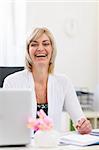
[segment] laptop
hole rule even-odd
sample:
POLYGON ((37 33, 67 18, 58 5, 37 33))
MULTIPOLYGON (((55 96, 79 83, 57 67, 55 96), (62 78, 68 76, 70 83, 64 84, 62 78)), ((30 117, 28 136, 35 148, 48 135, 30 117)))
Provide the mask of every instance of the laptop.
POLYGON ((31 139, 31 132, 29 128, 27 128, 27 122, 29 117, 32 116, 32 94, 30 89, 0 89, 0 146, 24 146, 30 143, 31 139))

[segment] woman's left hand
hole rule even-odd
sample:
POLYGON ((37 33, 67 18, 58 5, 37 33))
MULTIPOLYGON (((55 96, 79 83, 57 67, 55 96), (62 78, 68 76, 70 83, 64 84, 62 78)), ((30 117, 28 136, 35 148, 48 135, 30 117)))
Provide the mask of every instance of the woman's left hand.
POLYGON ((81 120, 79 120, 76 126, 76 128, 80 134, 89 134, 91 132, 92 128, 90 121, 85 118, 81 118, 81 120))

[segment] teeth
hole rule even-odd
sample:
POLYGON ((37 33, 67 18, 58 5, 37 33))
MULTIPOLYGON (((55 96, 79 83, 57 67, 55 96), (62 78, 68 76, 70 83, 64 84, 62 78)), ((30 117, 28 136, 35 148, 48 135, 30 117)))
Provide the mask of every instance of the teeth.
POLYGON ((34 56, 38 57, 46 57, 48 55, 46 54, 38 54, 34 56))

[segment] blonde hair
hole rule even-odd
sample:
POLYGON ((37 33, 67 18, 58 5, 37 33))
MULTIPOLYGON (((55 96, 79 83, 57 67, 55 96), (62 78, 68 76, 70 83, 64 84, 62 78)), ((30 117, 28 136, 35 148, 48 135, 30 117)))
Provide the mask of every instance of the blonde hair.
POLYGON ((55 43, 54 38, 52 34, 48 29, 44 27, 45 28, 38 28, 34 29, 34 30, 30 36, 27 40, 26 44, 26 48, 25 63, 26 67, 30 72, 32 69, 32 61, 29 54, 29 47, 30 43, 34 40, 37 40, 41 35, 45 33, 49 38, 51 43, 52 49, 52 54, 51 59, 49 64, 48 73, 53 73, 54 71, 55 62, 56 52, 57 52, 55 43))

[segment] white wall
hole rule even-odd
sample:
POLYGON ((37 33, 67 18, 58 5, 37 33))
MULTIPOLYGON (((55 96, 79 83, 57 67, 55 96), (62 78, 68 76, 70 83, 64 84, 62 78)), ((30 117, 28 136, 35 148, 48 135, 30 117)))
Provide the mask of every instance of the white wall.
POLYGON ((26 17, 27 26, 26 24, 27 35, 31 32, 34 27, 43 26, 45 26, 49 28, 54 34, 56 40, 57 46, 57 51, 56 66, 55 71, 60 73, 64 73, 69 76, 72 80, 76 88, 77 87, 87 87, 92 91, 96 85, 97 79, 97 27, 97 14, 96 16, 97 11, 96 2, 84 2, 80 1, 72 2, 36 2, 30 1, 28 2, 27 3, 27 19, 26 17), (68 36, 66 30, 70 31, 68 36))
POLYGON ((99 0, 97 3, 97 81, 99 85, 99 0))

